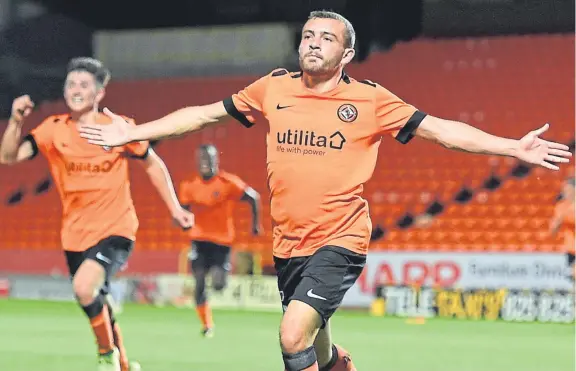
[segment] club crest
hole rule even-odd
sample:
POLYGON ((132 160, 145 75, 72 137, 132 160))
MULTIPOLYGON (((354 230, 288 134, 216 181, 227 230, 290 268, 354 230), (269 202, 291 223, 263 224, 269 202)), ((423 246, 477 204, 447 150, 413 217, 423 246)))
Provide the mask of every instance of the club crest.
POLYGON ((339 107, 337 112, 338 116, 342 121, 350 123, 357 119, 358 113, 356 107, 351 104, 344 104, 339 107))

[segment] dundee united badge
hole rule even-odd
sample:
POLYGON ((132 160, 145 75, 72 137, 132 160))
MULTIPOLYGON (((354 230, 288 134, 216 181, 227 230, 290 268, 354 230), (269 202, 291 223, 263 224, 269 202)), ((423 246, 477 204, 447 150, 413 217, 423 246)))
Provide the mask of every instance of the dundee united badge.
POLYGON ((338 109, 337 113, 339 118, 343 121, 348 123, 352 122, 357 118, 358 114, 356 107, 351 104, 342 104, 338 109))

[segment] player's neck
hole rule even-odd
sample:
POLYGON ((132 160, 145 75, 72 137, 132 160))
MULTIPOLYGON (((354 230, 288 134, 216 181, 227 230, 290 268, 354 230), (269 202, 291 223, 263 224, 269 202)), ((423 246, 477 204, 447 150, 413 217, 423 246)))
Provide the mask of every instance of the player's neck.
POLYGON ((213 172, 215 173, 204 175, 205 174, 201 174, 201 176, 204 181, 208 181, 217 176, 218 172, 213 172))
POLYGON ((94 122, 98 116, 99 113, 97 109, 81 112, 71 112, 71 117, 73 121, 78 122, 94 122))
POLYGON ((305 73, 304 72, 302 76, 302 80, 305 86, 309 89, 315 92, 320 94, 328 92, 336 88, 341 80, 343 73, 342 69, 339 68, 336 72, 331 74, 314 76, 305 73))

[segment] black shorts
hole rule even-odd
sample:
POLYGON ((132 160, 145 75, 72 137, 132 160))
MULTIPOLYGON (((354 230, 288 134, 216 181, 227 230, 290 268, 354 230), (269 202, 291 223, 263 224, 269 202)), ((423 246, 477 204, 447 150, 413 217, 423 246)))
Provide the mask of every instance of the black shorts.
POLYGON ((230 254, 231 248, 227 246, 205 241, 192 241, 189 256, 191 263, 192 272, 199 272, 201 271, 206 273, 213 267, 219 267, 226 271, 230 271, 230 254))
POLYGON ((322 328, 340 305, 346 293, 359 277, 366 263, 366 256, 358 254, 338 246, 324 246, 311 256, 286 259, 274 258, 283 310, 285 311, 291 300, 298 300, 311 306, 319 313, 323 321, 322 328))
POLYGON ((79 268, 84 261, 88 259, 98 262, 105 270, 105 283, 101 290, 104 295, 109 293, 110 280, 120 269, 126 262, 134 246, 134 241, 120 236, 111 236, 101 240, 94 246, 86 250, 81 252, 65 251, 66 259, 71 278, 73 278, 79 268))

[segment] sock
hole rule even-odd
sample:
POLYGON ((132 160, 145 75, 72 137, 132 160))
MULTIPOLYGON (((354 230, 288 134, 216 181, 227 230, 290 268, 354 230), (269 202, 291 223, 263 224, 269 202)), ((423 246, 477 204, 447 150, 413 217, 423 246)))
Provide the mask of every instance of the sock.
POLYGON ((107 306, 111 324, 114 344, 119 352, 120 363, 122 371, 129 371, 129 363, 123 341, 123 338, 121 330, 115 318, 111 308, 108 304, 107 306))
POLYGON ((212 314, 211 309, 207 302, 206 303, 199 305, 196 306, 197 315, 201 322, 204 330, 205 329, 212 328, 214 324, 213 323, 212 314))
POLYGON ((334 367, 338 360, 338 350, 334 344, 332 346, 332 356, 330 361, 326 365, 321 368, 320 367, 320 371, 331 371, 333 367, 334 367))
POLYGON ((114 343, 119 351, 119 355, 121 368, 122 371, 128 371, 130 366, 129 363, 126 351, 124 346, 122 333, 118 323, 114 323, 113 327, 113 331, 114 343))
POLYGON ((82 308, 88 317, 97 342, 99 354, 105 354, 112 351, 114 347, 114 342, 110 318, 107 306, 104 305, 104 301, 102 295, 98 295, 92 303, 87 306, 82 306, 82 308))

